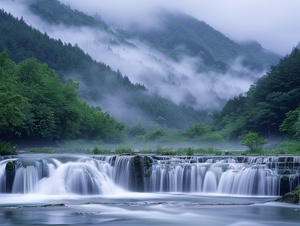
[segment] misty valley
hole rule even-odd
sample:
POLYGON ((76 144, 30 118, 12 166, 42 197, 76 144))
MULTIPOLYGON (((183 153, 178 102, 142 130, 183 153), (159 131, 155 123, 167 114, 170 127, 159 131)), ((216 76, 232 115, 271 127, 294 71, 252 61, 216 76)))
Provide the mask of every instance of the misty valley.
MULTIPOLYGON (((140 7, 134 0, 126 0, 122 12, 106 11, 112 3, 103 1, 51 0, 0 0, 0 225, 161 225, 262 226, 300 225, 300 43, 295 45, 283 55, 267 49, 252 37, 245 39, 225 35, 205 21, 183 9, 175 10, 181 3, 172 2, 173 7, 156 7, 166 5, 167 1, 154 6, 154 0, 140 7), (127 1, 130 8, 138 8, 134 15, 128 15, 127 1)), ((194 9, 197 4, 209 4, 201 1, 191 1, 194 9)))

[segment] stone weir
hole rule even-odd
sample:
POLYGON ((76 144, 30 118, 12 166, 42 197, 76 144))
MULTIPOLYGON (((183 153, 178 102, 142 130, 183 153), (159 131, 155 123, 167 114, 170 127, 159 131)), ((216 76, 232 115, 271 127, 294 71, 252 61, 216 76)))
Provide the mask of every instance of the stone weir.
POLYGON ((294 190, 300 183, 300 156, 172 156, 138 155, 129 156, 125 155, 83 155, 79 156, 73 155, 23 155, 19 156, 0 158, 0 193, 32 193, 63 194, 68 193, 84 195, 93 194, 109 194, 124 190, 138 192, 193 192, 261 196, 279 196, 294 190))

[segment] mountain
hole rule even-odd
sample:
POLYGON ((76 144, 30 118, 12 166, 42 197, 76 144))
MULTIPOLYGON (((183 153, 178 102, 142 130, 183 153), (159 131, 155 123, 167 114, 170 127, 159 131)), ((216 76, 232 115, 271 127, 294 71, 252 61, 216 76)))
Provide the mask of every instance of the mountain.
POLYGON ((95 60, 110 66, 113 70, 118 71, 127 76, 131 82, 143 84, 150 92, 170 100, 178 105, 184 105, 199 110, 213 111, 220 108, 232 97, 248 90, 251 84, 257 80, 272 65, 278 62, 279 56, 255 45, 247 43, 239 44, 230 39, 204 22, 182 13, 172 13, 162 10, 152 16, 156 18, 157 24, 153 27, 132 26, 125 29, 116 24, 105 23, 99 15, 87 15, 55 0, 32 0, 27 2, 28 14, 35 15, 35 20, 29 17, 24 19, 36 28, 54 38, 77 45, 95 60))
POLYGON ((282 132, 288 133, 290 135, 300 137, 299 131, 300 127, 300 54, 300 50, 295 48, 292 53, 281 59, 277 65, 272 67, 270 71, 261 78, 253 85, 251 87, 249 91, 230 100, 228 102, 221 111, 213 115, 215 130, 220 130, 230 138, 236 138, 242 134, 249 131, 254 131, 266 136, 278 136, 282 132))
MULTIPOLYGON (((103 21, 99 15, 88 15, 63 4, 56 0, 37 0, 23 1, 17 0, 13 2, 24 8, 22 13, 19 9, 14 13, 21 17, 21 21, 26 22, 49 38, 51 43, 57 40, 56 48, 40 40, 31 41, 28 36, 29 48, 19 40, 12 45, 6 43, 15 42, 7 40, 1 47, 8 48, 9 55, 15 60, 19 60, 23 57, 33 56, 46 63, 57 71, 62 78, 71 77, 80 82, 80 96, 95 105, 99 105, 114 116, 123 121, 136 122, 137 118, 143 121, 155 121, 159 118, 165 118, 167 126, 180 128, 205 119, 205 111, 211 112, 219 109, 232 97, 246 91, 271 65, 276 63, 279 57, 264 49, 258 44, 239 44, 231 40, 205 23, 187 15, 162 11, 155 15, 159 22, 157 28, 144 29, 136 28, 121 29, 119 25, 112 25, 103 21), (18 49, 13 51, 11 47, 18 49), (44 49, 45 44, 49 47, 44 49)), ((22 37, 21 30, 10 36, 22 37)))
POLYGON ((51 39, 46 33, 43 34, 36 29, 27 25, 23 18, 18 19, 7 13, 1 10, 0 15, 1 24, 0 25, 0 51, 6 49, 10 57, 17 63, 28 58, 33 57, 37 59, 41 62, 47 64, 57 72, 63 81, 70 76, 74 80, 80 82, 80 97, 93 104, 101 107, 105 111, 109 110, 110 106, 114 108, 110 113, 126 123, 137 124, 143 122, 144 125, 152 125, 161 123, 160 117, 164 119, 163 124, 169 127, 182 128, 200 121, 205 120, 205 113, 201 112, 182 106, 178 106, 170 101, 156 95, 151 95, 144 86, 137 84, 132 84, 127 77, 118 72, 113 71, 109 66, 95 61, 81 50, 78 46, 64 43, 60 40, 51 39))
POLYGON ((146 30, 137 26, 133 27, 130 31, 132 36, 136 36, 141 39, 146 41, 156 48, 166 53, 175 59, 178 60, 186 55, 192 57, 201 57, 202 61, 199 61, 198 70, 217 70, 226 71, 230 67, 230 63, 237 58, 242 58, 242 65, 249 67, 255 70, 260 71, 270 67, 269 66, 278 62, 279 56, 272 53, 262 48, 260 44, 256 42, 249 42, 241 45, 233 41, 207 24, 192 17, 178 12, 176 13, 161 11, 157 16, 162 23, 157 27, 154 27, 146 30))

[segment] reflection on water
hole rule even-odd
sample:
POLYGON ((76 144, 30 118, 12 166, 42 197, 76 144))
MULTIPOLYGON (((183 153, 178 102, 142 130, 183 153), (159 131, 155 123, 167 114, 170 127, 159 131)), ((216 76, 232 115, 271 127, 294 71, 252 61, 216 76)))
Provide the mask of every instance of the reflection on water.
POLYGON ((81 196, 71 195, 57 196, 35 195, 1 194, 0 205, 0 225, 186 225, 206 225, 215 226, 219 225, 236 226, 283 226, 298 226, 300 221, 300 205, 294 205, 280 204, 272 202, 276 197, 257 197, 244 196, 204 195, 199 193, 189 194, 176 193, 172 194, 154 193, 119 193, 121 194, 106 196, 81 196))

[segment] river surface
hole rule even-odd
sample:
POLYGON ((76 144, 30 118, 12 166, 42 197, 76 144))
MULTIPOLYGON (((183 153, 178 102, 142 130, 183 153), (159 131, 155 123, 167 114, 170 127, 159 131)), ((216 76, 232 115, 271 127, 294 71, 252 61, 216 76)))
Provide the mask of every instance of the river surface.
POLYGON ((147 157, 119 156, 35 155, 22 155, 0 160, 0 225, 118 225, 142 225, 149 226, 172 225, 235 226, 300 226, 300 205, 285 204, 274 201, 280 196, 280 172, 284 169, 288 192, 299 183, 299 157, 252 157, 242 158, 195 157, 191 159, 186 157, 147 157), (287 169, 291 176, 286 175, 287 169))
POLYGON ((205 194, 195 193, 191 194, 177 193, 168 194, 160 193, 143 193, 121 192, 123 193, 112 195, 81 196, 73 195, 48 195, 28 194, 24 195, 18 194, 0 194, 0 225, 198 225, 221 226, 219 225, 236 226, 299 226, 300 218, 300 205, 283 204, 274 202, 275 197, 228 196, 212 194, 205 194))

